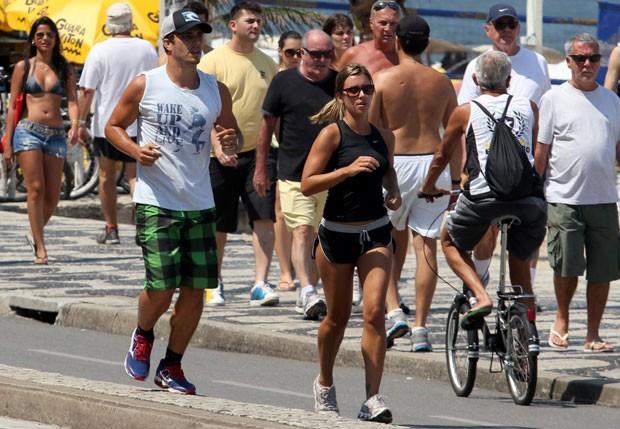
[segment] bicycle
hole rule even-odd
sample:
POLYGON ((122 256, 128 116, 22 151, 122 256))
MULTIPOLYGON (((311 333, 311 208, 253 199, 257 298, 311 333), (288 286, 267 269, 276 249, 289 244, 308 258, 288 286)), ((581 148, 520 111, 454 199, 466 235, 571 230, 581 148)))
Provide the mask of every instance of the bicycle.
POLYGON ((530 405, 535 392, 537 381, 537 358, 539 351, 538 336, 534 322, 535 313, 518 300, 535 298, 534 294, 525 294, 522 287, 517 285, 506 285, 507 233, 511 225, 519 225, 520 221, 517 216, 507 215, 497 218, 492 222, 500 228, 500 270, 497 288, 497 306, 494 331, 490 330, 489 326, 482 317, 466 330, 461 324, 463 317, 475 304, 475 299, 469 289, 464 285, 463 292, 456 295, 448 313, 446 332, 446 356, 449 378, 454 391, 458 397, 468 397, 474 387, 480 350, 479 331, 482 333, 483 349, 491 353, 490 373, 499 373, 504 371, 511 396, 514 402, 519 405, 530 405), (499 370, 494 370, 493 363, 494 354, 498 356, 500 365, 499 370))

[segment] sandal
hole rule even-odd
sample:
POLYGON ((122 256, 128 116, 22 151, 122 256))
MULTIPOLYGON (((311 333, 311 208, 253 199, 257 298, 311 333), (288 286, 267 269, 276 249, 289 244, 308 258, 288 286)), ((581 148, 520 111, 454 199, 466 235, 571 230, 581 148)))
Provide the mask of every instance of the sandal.
POLYGON ((281 281, 280 281, 277 288, 279 291, 283 291, 285 292, 290 291, 294 291, 296 290, 296 286, 293 282, 281 281))
POLYGON ((35 256, 34 262, 32 262, 36 265, 48 265, 48 258, 47 256, 41 257, 35 256))
POLYGON ((564 350, 568 349, 569 344, 568 339, 569 335, 567 331, 564 335, 560 335, 552 326, 549 333, 548 344, 551 348, 552 348, 564 350), (565 344, 560 344, 556 342, 552 341, 552 337, 556 337, 563 342, 567 343, 565 344))
POLYGON ((461 327, 465 330, 477 329, 481 327, 483 321, 485 316, 489 315, 492 311, 492 305, 485 306, 480 306, 467 311, 463 317, 461 321, 461 327))
POLYGON ((30 246, 35 258, 33 262, 36 265, 48 265, 48 256, 46 255, 42 257, 38 256, 37 253, 37 248, 36 244, 34 240, 30 234, 27 234, 25 237, 28 244, 30 246))
POLYGON ((584 343, 583 352, 594 353, 606 353, 614 351, 614 347, 607 342, 599 339, 593 341, 584 343))

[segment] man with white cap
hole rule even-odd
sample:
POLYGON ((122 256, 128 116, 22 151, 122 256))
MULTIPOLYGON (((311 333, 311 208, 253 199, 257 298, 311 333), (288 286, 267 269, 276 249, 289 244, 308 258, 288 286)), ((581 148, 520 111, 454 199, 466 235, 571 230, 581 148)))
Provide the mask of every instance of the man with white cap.
POLYGON ((154 380, 159 387, 182 394, 195 394, 196 387, 185 378, 181 365, 181 359, 202 315, 205 288, 217 288, 218 270, 215 237, 215 207, 209 172, 211 145, 231 156, 241 147, 241 136, 233 113, 231 96, 227 88, 212 76, 198 71, 196 67, 200 60, 203 34, 211 32, 212 28, 193 11, 179 10, 166 18, 161 26, 162 45, 168 56, 167 64, 139 74, 127 87, 106 126, 106 136, 112 144, 138 161, 136 189, 133 198, 136 205, 137 240, 142 249, 146 272, 144 288, 139 297, 138 320, 125 361, 125 370, 134 380, 143 380, 148 376, 155 323, 168 309, 177 288, 179 292, 170 320, 170 334, 165 357, 159 362, 154 380), (131 140, 126 130, 138 118, 138 146, 131 140))
MULTIPOLYGON (((104 127, 121 95, 128 84, 139 72, 157 67, 157 55, 153 46, 146 41, 130 35, 132 27, 132 10, 127 3, 114 3, 108 8, 105 30, 111 37, 93 46, 88 55, 79 82, 80 89, 79 98, 79 137, 83 142, 89 139, 85 124, 94 98, 95 106, 91 127, 95 154, 99 159, 99 196, 106 225, 104 231, 96 238, 99 244, 118 244, 116 173, 116 163, 120 161, 125 163, 125 170, 132 193, 135 182, 136 168, 134 159, 119 151, 106 140, 104 134, 104 127)), ((128 133, 135 141, 136 133, 136 124, 132 124, 128 129, 128 133)))

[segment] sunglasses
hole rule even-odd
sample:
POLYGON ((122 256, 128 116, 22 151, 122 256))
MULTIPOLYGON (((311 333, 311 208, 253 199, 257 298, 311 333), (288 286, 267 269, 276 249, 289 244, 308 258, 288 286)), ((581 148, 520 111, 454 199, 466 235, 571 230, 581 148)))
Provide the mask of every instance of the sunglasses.
POLYGON ((391 9, 395 11, 400 11, 400 6, 397 2, 393 1, 376 1, 372 6, 372 10, 375 11, 379 11, 385 9, 386 7, 391 9))
POLYGON ((516 20, 503 20, 505 21, 498 20, 493 23, 494 26, 496 30, 502 30, 508 27, 512 30, 516 29, 520 23, 516 20))
POLYGON ((55 33, 51 32, 38 32, 36 33, 35 34, 35 38, 39 39, 43 39, 46 36, 51 39, 54 39, 55 37, 55 33))
POLYGON ((333 51, 332 50, 322 51, 312 51, 305 48, 301 48, 311 57, 315 60, 324 59, 331 59, 333 55, 333 51))
POLYGON ((301 57, 301 51, 300 49, 296 49, 288 48, 290 49, 286 49, 283 51, 285 56, 289 58, 296 57, 301 57))
POLYGON ((365 95, 371 95, 375 92, 375 88, 373 84, 365 84, 367 85, 354 86, 347 88, 342 89, 342 93, 346 95, 351 97, 355 97, 359 95, 362 90, 365 95))
POLYGON ((588 55, 568 55, 571 59, 577 63, 585 63, 587 59, 590 63, 599 63, 603 55, 599 54, 588 55))

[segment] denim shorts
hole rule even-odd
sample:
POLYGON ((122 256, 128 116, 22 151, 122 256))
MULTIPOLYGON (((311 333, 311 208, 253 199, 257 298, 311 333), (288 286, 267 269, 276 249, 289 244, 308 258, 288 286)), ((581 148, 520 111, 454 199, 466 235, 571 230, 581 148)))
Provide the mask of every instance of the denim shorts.
POLYGON ((63 127, 53 127, 43 124, 35 123, 26 119, 22 119, 17 125, 13 135, 13 153, 30 150, 40 150, 43 154, 60 158, 66 158, 67 146, 66 134, 63 127))

